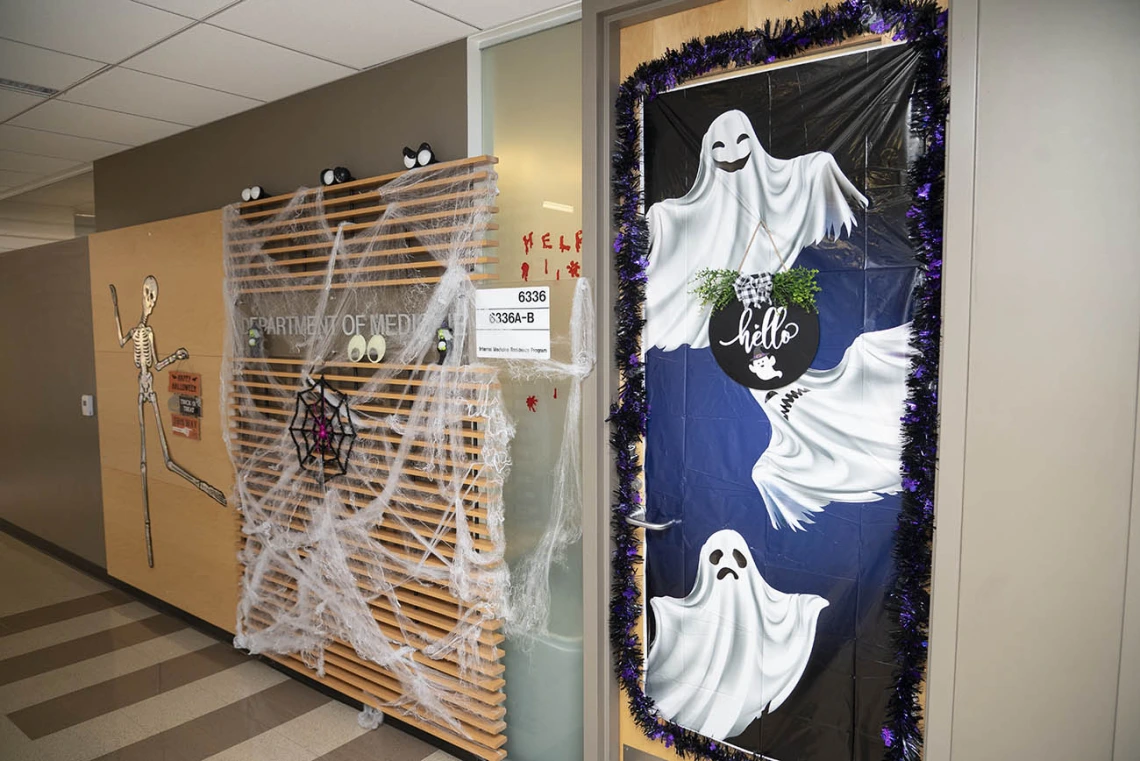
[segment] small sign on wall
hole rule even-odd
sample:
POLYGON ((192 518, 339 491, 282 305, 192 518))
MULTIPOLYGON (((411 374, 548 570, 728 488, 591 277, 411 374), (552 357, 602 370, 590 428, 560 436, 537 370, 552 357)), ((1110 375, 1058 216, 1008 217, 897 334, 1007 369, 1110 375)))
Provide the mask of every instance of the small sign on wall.
POLYGON ((170 371, 169 376, 169 392, 173 394, 180 394, 197 397, 201 397, 201 379, 200 374, 177 371, 170 371))
POLYGON ((169 390, 172 395, 170 401, 172 434, 194 440, 200 440, 201 396, 201 374, 173 371, 169 374, 169 390))
POLYGON ((544 287, 484 289, 476 292, 476 355, 481 358, 493 358, 550 359, 550 287, 544 287))
POLYGON ((171 418, 171 429, 174 434, 193 440, 200 440, 200 422, 198 418, 175 414, 171 418))

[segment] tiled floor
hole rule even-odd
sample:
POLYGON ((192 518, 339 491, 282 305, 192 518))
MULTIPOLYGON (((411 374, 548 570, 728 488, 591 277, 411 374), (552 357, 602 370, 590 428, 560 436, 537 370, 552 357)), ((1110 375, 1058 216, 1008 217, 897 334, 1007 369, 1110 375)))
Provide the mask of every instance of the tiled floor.
POLYGON ((358 725, 355 710, 297 682, 221 642, 6 535, 0 533, 0 760, 18 761, 453 761, 452 757, 390 726, 367 732, 358 725))

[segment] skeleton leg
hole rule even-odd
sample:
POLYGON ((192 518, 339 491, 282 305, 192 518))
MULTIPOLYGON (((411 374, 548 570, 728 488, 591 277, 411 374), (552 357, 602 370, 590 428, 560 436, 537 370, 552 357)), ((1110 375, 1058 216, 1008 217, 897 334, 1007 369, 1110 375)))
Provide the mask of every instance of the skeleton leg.
POLYGON ((140 391, 138 402, 138 414, 140 430, 140 466, 146 547, 148 566, 154 568, 150 514, 149 507, 147 471, 147 459, 145 429, 144 404, 146 399, 140 391))
POLYGON ((172 460, 169 450, 156 397, 152 390, 148 398, 153 408, 157 424, 159 439, 165 462, 167 468, 185 479, 223 506, 227 504, 224 494, 215 487, 191 474, 172 460))

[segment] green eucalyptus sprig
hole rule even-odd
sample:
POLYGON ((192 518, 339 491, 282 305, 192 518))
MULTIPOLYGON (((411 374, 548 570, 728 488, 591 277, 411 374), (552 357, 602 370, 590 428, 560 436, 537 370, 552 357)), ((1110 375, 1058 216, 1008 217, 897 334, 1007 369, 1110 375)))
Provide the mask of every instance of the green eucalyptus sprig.
POLYGON ((739 274, 736 270, 726 269, 705 269, 698 272, 694 279, 695 286, 691 292, 699 298, 702 305, 712 305, 714 310, 721 309, 729 304, 735 296, 734 284, 739 274))
POLYGON ((808 311, 814 313, 818 312, 814 296, 822 290, 816 279, 819 270, 800 267, 794 267, 786 271, 773 273, 772 290, 773 302, 781 306, 795 304, 808 311))

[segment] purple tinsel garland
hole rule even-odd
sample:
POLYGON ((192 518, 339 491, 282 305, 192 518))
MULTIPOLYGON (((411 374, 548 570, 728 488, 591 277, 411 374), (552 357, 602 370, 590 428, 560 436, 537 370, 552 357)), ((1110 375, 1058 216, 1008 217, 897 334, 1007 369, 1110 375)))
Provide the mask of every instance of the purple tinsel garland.
POLYGON ((892 617, 896 665, 886 724, 881 729, 887 761, 919 761, 922 747, 920 688, 926 671, 937 430, 937 388, 941 326, 941 279, 946 115, 949 103, 946 82, 946 14, 934 0, 851 0, 753 31, 739 30, 691 42, 641 66, 620 86, 616 106, 617 145, 613 157, 614 264, 620 281, 615 308, 615 355, 623 380, 611 412, 611 443, 614 448, 618 478, 612 525, 614 544, 610 618, 611 640, 618 680, 629 699, 634 720, 648 736, 676 749, 680 756, 739 761, 756 757, 659 718, 641 683, 644 656, 637 626, 644 607, 635 569, 642 559, 636 530, 623 519, 641 505, 642 467, 638 449, 646 434, 648 411, 641 348, 649 232, 640 211, 641 191, 636 106, 688 80, 731 65, 739 67, 768 63, 869 32, 880 34, 891 31, 919 54, 919 68, 912 97, 912 133, 926 148, 908 172, 914 200, 908 212, 911 238, 920 266, 911 344, 915 351, 910 370, 903 426, 902 476, 904 489, 894 547, 895 570, 888 602, 892 617))

